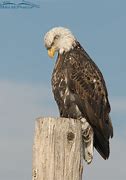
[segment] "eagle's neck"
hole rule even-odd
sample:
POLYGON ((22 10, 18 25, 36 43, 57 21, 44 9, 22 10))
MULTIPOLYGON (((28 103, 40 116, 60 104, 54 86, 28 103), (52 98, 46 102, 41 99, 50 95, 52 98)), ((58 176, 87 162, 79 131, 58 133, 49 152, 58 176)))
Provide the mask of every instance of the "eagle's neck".
POLYGON ((81 51, 85 53, 85 51, 81 45, 78 41, 75 41, 74 47, 72 47, 69 51, 65 52, 62 53, 58 52, 58 56, 56 61, 54 69, 56 70, 54 71, 61 71, 63 67, 63 63, 68 60, 69 62, 69 58, 70 52, 71 54, 74 50, 79 51, 81 51))
POLYGON ((63 60, 63 54, 62 56, 59 52, 58 55, 55 65, 54 69, 57 70, 55 69, 60 70, 62 68, 63 60))

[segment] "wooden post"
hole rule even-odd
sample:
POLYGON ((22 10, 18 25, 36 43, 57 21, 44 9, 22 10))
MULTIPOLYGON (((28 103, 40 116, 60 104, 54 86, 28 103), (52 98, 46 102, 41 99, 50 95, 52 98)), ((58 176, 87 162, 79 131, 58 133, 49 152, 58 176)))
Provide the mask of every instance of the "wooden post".
POLYGON ((33 149, 32 179, 33 180, 82 180, 82 173, 83 169, 82 162, 82 155, 81 150, 82 152, 81 137, 81 126, 80 121, 74 119, 62 118, 54 118, 48 117, 46 118, 39 118, 36 122, 35 129, 35 133, 33 149))

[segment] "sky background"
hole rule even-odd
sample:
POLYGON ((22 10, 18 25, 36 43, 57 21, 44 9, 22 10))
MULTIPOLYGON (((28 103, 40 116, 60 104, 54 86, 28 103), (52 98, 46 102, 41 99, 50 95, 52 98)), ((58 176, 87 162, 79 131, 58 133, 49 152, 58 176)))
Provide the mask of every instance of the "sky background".
POLYGON ((112 107, 111 116, 114 128, 114 137, 111 141, 111 154, 108 161, 104 161, 96 151, 95 151, 93 163, 90 165, 84 165, 84 180, 126 180, 126 167, 125 163, 126 159, 126 123, 125 119, 126 115, 126 0, 94 0, 80 0, 76 1, 70 0, 42 0, 33 2, 40 5, 40 8, 26 9, 0 9, 0 119, 1 123, 0 128, 0 179, 5 180, 30 180, 32 172, 32 148, 34 132, 35 118, 42 116, 58 116, 58 112, 56 104, 54 101, 51 89, 50 80, 55 61, 49 59, 48 55, 43 43, 44 34, 51 28, 55 26, 65 26, 71 30, 78 40, 102 71, 108 88, 110 102, 112 107))

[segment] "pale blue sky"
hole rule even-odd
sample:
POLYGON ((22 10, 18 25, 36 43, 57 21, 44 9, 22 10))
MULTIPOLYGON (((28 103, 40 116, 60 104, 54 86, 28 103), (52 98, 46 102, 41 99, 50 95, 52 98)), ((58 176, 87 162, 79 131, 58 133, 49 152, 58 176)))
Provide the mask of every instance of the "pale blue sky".
POLYGON ((43 0, 34 2, 40 5, 40 8, 26 9, 0 9, 0 92, 1 96, 0 107, 1 124, 0 131, 0 140, 1 144, 0 153, 1 155, 0 172, 2 180, 29 180, 31 177, 31 154, 33 138, 34 120, 39 116, 45 116, 58 115, 57 107, 53 99, 50 82, 51 76, 55 61, 48 58, 47 52, 43 44, 43 36, 49 29, 55 26, 64 26, 69 28, 102 71, 105 78, 108 89, 110 101, 112 108, 111 115, 115 131, 115 135, 111 142, 111 155, 109 161, 104 161, 96 152, 92 165, 86 166, 85 173, 85 180, 107 180, 105 179, 116 180, 120 179, 123 180, 126 178, 125 167, 125 163, 126 158, 124 154, 124 149, 126 149, 126 145, 125 141, 126 135, 126 123, 125 119, 126 115, 126 46, 126 0, 94 0, 96 1, 86 0, 75 1, 69 0, 43 0))

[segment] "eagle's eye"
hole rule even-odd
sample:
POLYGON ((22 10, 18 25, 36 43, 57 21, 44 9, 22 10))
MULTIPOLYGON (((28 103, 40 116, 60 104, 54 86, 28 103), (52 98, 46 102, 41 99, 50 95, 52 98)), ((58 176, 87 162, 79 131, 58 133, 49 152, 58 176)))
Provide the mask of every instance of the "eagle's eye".
POLYGON ((55 35, 53 40, 51 44, 48 48, 49 49, 50 49, 54 46, 55 42, 59 39, 59 35, 55 35))
POLYGON ((58 39, 59 39, 59 37, 61 36, 57 35, 54 37, 54 41, 58 39))

